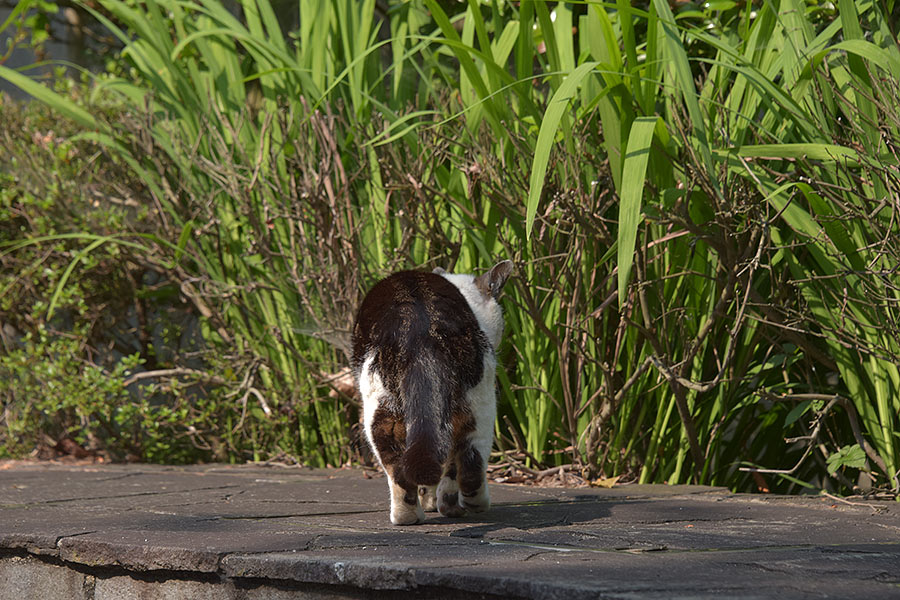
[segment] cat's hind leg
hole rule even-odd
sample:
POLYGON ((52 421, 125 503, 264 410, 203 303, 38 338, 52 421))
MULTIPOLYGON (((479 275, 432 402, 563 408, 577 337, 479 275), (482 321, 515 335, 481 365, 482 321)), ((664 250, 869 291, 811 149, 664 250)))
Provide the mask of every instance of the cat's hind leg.
POLYGON ((419 503, 417 486, 413 483, 407 482, 399 463, 405 447, 405 425, 402 418, 380 406, 372 412, 371 418, 366 419, 366 431, 373 449, 386 474, 389 486, 391 503, 390 520, 394 525, 404 525, 420 523, 425 519, 424 513, 419 503))
POLYGON ((417 523, 424 521, 424 514, 418 502, 416 485, 409 486, 404 480, 399 464, 405 448, 406 436, 405 424, 396 401, 385 387, 379 374, 373 367, 374 357, 370 356, 365 361, 359 377, 360 392, 363 400, 363 413, 364 429, 371 448, 386 474, 389 486, 391 503, 390 521, 396 525, 417 523))
POLYGON ((489 446, 485 452, 477 444, 469 442, 457 456, 459 474, 458 472, 459 503, 466 511, 479 512, 487 511, 490 507, 490 501, 488 489, 486 482, 486 471, 489 446))
MULTIPOLYGON (((493 430, 483 426, 480 432, 477 426, 479 417, 486 424, 493 425, 492 405, 488 405, 486 410, 482 410, 474 415, 468 411, 462 411, 454 415, 454 433, 455 441, 442 478, 437 489, 438 509, 442 515, 450 517, 462 517, 469 511, 476 512, 486 511, 490 505, 486 481, 486 473, 487 461, 492 443, 493 430)), ((469 395, 469 405, 478 409, 484 393, 480 388, 488 386, 483 384, 469 395)))
POLYGON ((493 430, 496 417, 496 404, 494 384, 495 360, 493 354, 486 354, 484 360, 484 369, 486 374, 478 385, 467 393, 467 401, 470 408, 473 425, 467 434, 458 441, 456 448, 456 461, 458 469, 459 503, 465 510, 473 512, 485 512, 491 507, 486 477, 487 466, 493 441, 493 430))
POLYGON ((490 500, 486 480, 486 458, 475 444, 470 441, 466 441, 459 447, 438 486, 437 493, 438 509, 443 516, 452 517, 462 517, 469 511, 476 512, 484 512, 490 508, 490 500))
POLYGON ((395 525, 411 525, 425 521, 425 514, 419 504, 418 490, 416 484, 407 482, 399 465, 406 439, 406 427, 400 418, 383 409, 379 408, 373 416, 370 434, 373 446, 386 475, 391 493, 391 522, 395 525))
POLYGON ((388 472, 388 477, 391 495, 391 506, 390 519, 393 525, 408 525, 422 523, 425 519, 424 512, 418 501, 416 486, 412 485, 412 491, 406 486, 400 484, 397 479, 402 479, 402 474, 399 478, 397 471, 392 469, 390 473, 386 467, 386 472, 388 472))

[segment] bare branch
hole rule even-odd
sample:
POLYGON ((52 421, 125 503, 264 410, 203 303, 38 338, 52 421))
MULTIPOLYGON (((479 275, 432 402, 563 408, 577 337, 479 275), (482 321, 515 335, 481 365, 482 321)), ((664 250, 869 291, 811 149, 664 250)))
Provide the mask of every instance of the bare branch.
POLYGON ((123 385, 127 387, 138 381, 146 379, 155 378, 187 376, 193 377, 199 380, 219 385, 227 385, 228 381, 220 377, 206 373, 207 372, 186 368, 172 368, 170 369, 163 369, 134 373, 123 381, 123 385))

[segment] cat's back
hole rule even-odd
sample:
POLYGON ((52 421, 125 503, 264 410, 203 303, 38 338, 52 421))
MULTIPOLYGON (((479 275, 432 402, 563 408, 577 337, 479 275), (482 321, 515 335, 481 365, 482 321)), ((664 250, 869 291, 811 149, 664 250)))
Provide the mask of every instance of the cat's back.
POLYGON ((358 312, 353 332, 353 363, 357 369, 370 353, 377 352, 401 356, 413 352, 432 352, 467 363, 481 354, 485 341, 477 320, 466 299, 455 285, 442 276, 434 273, 415 271, 402 271, 393 274, 377 283, 365 297, 358 312))

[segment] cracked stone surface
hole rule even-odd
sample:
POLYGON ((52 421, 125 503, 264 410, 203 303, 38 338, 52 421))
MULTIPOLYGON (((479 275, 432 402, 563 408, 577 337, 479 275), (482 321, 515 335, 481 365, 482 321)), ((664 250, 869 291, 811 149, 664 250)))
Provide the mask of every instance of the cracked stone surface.
POLYGON ((721 596, 749 598, 900 597, 900 505, 890 502, 846 503, 827 498, 736 495, 719 488, 676 486, 626 486, 610 489, 553 489, 491 484, 493 507, 488 513, 453 520, 433 514, 420 526, 396 527, 389 524, 386 480, 366 477, 362 471, 215 465, 184 467, 113 465, 82 467, 45 464, 15 464, 0 471, 0 598, 78 597, 95 599, 124 597, 171 598, 454 598, 491 597, 577 600, 583 598, 709 598, 721 596))

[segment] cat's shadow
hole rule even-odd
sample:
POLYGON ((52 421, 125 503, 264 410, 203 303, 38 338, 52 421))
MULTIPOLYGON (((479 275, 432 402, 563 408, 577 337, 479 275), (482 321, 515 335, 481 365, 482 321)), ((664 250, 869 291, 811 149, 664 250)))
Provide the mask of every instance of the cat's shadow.
POLYGON ((552 528, 564 528, 568 526, 600 520, 609 516, 611 502, 592 499, 581 499, 577 497, 570 501, 555 501, 520 503, 500 504, 492 506, 489 511, 482 513, 471 513, 461 518, 450 518, 437 515, 428 515, 427 522, 438 524, 456 524, 459 528, 449 534, 453 537, 482 538, 491 533, 508 529, 514 529, 522 531, 552 528))

